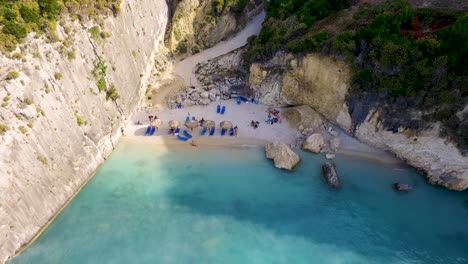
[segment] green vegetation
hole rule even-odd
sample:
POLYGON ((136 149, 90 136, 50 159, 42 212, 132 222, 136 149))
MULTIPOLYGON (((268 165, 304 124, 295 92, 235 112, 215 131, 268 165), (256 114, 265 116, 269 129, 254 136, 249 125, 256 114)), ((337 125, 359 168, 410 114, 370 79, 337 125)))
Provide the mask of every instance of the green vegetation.
POLYGON ((26 98, 25 97, 23 101, 26 105, 30 105, 33 104, 33 99, 27 97, 26 98))
POLYGON ((41 115, 44 116, 45 116, 45 113, 43 109, 39 107, 36 107, 36 112, 41 115))
POLYGON ((54 78, 57 80, 63 79, 62 78, 63 76, 61 72, 57 72, 54 74, 54 78))
POLYGON ((10 129, 6 124, 0 123, 0 134, 3 134, 10 129))
POLYGON ((46 157, 42 155, 37 155, 37 160, 41 162, 43 165, 47 165, 48 163, 48 161, 46 157))
POLYGON ((26 128, 23 126, 19 126, 18 129, 19 131, 26 135, 28 134, 28 132, 27 128, 26 128))
POLYGON ((249 46, 246 52, 245 57, 247 61, 264 61, 271 58, 277 51, 286 50, 297 52, 302 51, 311 51, 319 47, 327 38, 326 33, 319 33, 319 35, 306 35, 309 29, 315 22, 335 13, 344 8, 348 7, 347 0, 271 0, 265 3, 267 10, 267 16, 258 37, 252 37, 248 39, 249 46))
POLYGON ((106 91, 106 100, 112 99, 111 100, 115 101, 120 98, 120 96, 116 90, 115 86, 112 84, 109 89, 110 90, 106 91))
POLYGON ((101 91, 105 91, 106 89, 106 82, 104 78, 105 77, 101 77, 97 82, 96 84, 100 92, 101 91))
POLYGON ((395 132, 400 126, 415 129, 423 129, 429 122, 440 121, 443 125, 443 133, 455 141, 463 152, 468 152, 468 114, 461 117, 459 113, 468 102, 468 65, 466 61, 468 57, 468 15, 453 12, 411 8, 409 4, 402 1, 391 1, 382 5, 375 5, 359 10, 351 20, 340 26, 331 19, 325 22, 337 29, 333 32, 320 31, 319 27, 314 27, 315 22, 348 6, 345 1, 297 0, 271 0, 267 5, 267 18, 258 37, 249 37, 245 58, 247 62, 269 60, 278 50, 299 54, 309 52, 317 52, 348 60, 353 67, 355 72, 351 91, 347 101, 351 105, 359 103, 360 111, 349 110, 356 124, 362 122, 369 110, 376 107, 383 110, 384 116, 381 117, 386 128, 395 132), (412 115, 416 110, 420 113, 419 117, 412 119, 412 115))
POLYGON ((32 122, 28 122, 27 126, 31 128, 33 128, 33 123, 32 122))
POLYGON ((1 106, 3 107, 7 107, 8 106, 8 102, 2 102, 1 106))
POLYGON ((9 80, 15 79, 19 77, 19 73, 16 71, 11 71, 7 74, 6 79, 9 80))
POLYGON ((95 66, 95 67, 92 72, 93 76, 97 79, 96 86, 97 86, 99 91, 106 91, 107 87, 107 84, 105 79, 107 68, 106 64, 103 62, 99 61, 95 66))
POLYGON ((80 126, 87 123, 82 117, 77 114, 75 114, 77 119, 77 124, 80 126))
POLYGON ((4 101, 6 102, 10 100, 10 95, 9 97, 8 95, 4 97, 3 100, 4 101))
POLYGON ((46 94, 50 93, 50 91, 51 91, 49 86, 46 84, 44 86, 44 90, 46 94))
POLYGON ((104 16, 119 14, 121 0, 49 0, 0 0, 0 52, 12 51, 21 40, 24 39, 29 32, 36 32, 40 34, 46 33, 49 38, 53 41, 59 40, 54 32, 56 27, 57 21, 62 13, 66 13, 74 19, 85 19, 89 18, 94 19, 104 16))

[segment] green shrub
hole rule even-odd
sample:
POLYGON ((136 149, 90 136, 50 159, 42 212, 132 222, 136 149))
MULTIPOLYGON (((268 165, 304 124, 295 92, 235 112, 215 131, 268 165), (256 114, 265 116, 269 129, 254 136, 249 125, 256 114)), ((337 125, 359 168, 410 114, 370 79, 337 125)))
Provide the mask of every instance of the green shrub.
POLYGON ((113 99, 111 100, 115 101, 120 98, 120 96, 116 90, 115 86, 112 84, 109 89, 106 93, 106 100, 113 99))
POLYGON ((10 100, 10 95, 9 97, 8 95, 4 97, 3 100, 4 101, 6 102, 10 100))
POLYGON ((19 77, 19 73, 16 71, 11 71, 7 74, 6 79, 9 80, 15 79, 19 77))
POLYGON ((104 78, 105 77, 101 77, 97 82, 96 84, 98 88, 99 91, 105 91, 106 89, 106 82, 104 78))
POLYGON ((26 28, 22 25, 16 22, 12 21, 6 21, 3 26, 2 32, 13 36, 17 39, 22 39, 27 36, 27 32, 26 28))
POLYGON ((77 114, 76 113, 77 123, 79 126, 86 124, 86 122, 82 117, 77 114))
POLYGON ((42 108, 38 107, 36 107, 36 112, 41 115, 44 116, 45 116, 45 113, 42 108))
POLYGON ((101 38, 100 34, 100 30, 99 29, 97 26, 94 26, 92 27, 88 30, 91 35, 91 39, 92 38, 95 40, 97 40, 101 38))
POLYGON ((57 80, 61 80, 63 76, 61 72, 57 72, 54 74, 54 78, 57 80))
POLYGON ((23 102, 27 105, 29 105, 33 104, 33 100, 31 98, 25 97, 23 102))
POLYGON ((0 123, 0 134, 3 134, 10 129, 6 124, 0 123))
POLYGON ((3 107, 7 107, 8 106, 8 102, 2 102, 1 106, 3 107))
POLYGON ((48 161, 46 157, 42 155, 37 155, 37 160, 41 162, 43 165, 47 165, 48 163, 48 161))
POLYGON ((26 128, 23 126, 19 126, 18 128, 20 132, 22 132, 24 134, 28 134, 28 132, 27 128, 26 128))
POLYGON ((32 122, 28 122, 27 126, 31 128, 33 128, 33 123, 32 122))

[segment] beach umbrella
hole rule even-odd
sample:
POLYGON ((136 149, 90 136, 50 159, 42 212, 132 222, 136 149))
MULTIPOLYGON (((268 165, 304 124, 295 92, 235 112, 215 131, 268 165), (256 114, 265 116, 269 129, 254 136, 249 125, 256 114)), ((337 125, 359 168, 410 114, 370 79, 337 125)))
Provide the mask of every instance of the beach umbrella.
POLYGON ((215 122, 211 120, 205 120, 203 123, 203 127, 208 128, 216 127, 215 126, 215 122))
POLYGON ((227 121, 222 121, 220 124, 220 126, 221 128, 228 129, 232 127, 233 125, 231 122, 227 121))
POLYGON ((169 123, 169 127, 173 129, 177 128, 181 125, 180 124, 177 120, 171 120, 169 123))
POLYGON ((154 126, 159 127, 162 125, 162 120, 160 119, 155 119, 154 122, 154 126))
POLYGON ((198 125, 198 121, 194 120, 190 120, 185 122, 185 126, 192 129, 197 127, 198 125))

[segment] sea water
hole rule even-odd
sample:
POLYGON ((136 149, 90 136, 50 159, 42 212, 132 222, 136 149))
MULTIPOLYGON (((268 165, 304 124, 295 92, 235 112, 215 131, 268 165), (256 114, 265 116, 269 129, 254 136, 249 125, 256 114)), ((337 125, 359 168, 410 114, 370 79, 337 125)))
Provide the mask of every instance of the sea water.
POLYGON ((271 161, 265 159, 262 148, 238 149, 206 149, 190 148, 159 151, 160 146, 148 146, 124 143, 120 145, 92 179, 33 244, 9 264, 28 263, 40 264, 65 263, 172 263, 261 264, 286 263, 290 264, 335 263, 468 263, 468 193, 451 191, 427 184, 422 176, 409 168, 392 166, 360 159, 338 156, 335 161, 342 184, 342 190, 331 190, 320 176, 321 165, 326 161, 321 155, 300 152, 302 162, 295 172, 288 172, 274 168, 271 161), (406 194, 394 192, 390 186, 394 182, 410 183, 415 188, 406 194))

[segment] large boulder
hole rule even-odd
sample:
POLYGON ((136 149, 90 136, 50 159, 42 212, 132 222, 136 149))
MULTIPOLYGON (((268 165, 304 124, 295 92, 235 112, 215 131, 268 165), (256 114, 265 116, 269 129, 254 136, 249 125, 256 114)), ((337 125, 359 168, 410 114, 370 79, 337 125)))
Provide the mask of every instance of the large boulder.
POLYGON ((266 157, 269 159, 273 159, 275 167, 282 169, 291 170, 300 162, 300 158, 295 152, 290 149, 288 145, 278 142, 274 142, 266 145, 265 148, 266 157))
POLYGON ((326 181, 329 186, 337 189, 341 187, 340 181, 338 177, 335 165, 331 162, 328 162, 323 165, 322 166, 322 175, 326 181))
POLYGON ((316 153, 319 153, 325 145, 325 142, 323 136, 319 133, 315 133, 311 135, 307 138, 307 139, 303 144, 302 148, 309 151, 316 153))

